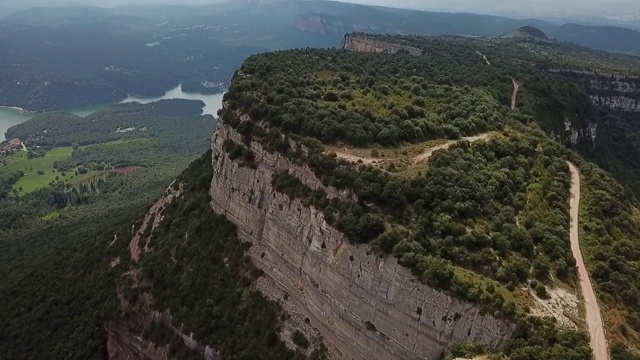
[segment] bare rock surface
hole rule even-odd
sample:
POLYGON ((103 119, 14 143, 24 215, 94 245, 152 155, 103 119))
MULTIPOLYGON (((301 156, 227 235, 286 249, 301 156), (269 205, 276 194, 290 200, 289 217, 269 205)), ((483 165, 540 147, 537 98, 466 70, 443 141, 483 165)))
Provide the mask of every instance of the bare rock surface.
POLYGON ((355 35, 347 34, 343 40, 341 48, 345 50, 359 52, 388 53, 392 54, 400 52, 405 52, 417 56, 426 55, 426 52, 418 48, 407 46, 403 46, 398 44, 386 42, 362 35, 355 35))
POLYGON ((483 313, 477 305, 456 299, 421 283, 392 257, 381 258, 370 252, 368 246, 351 244, 341 233, 326 222, 321 211, 275 191, 271 185, 272 175, 286 170, 311 188, 323 187, 329 196, 354 200, 354 195, 334 189, 325 188, 308 167, 292 163, 281 155, 268 152, 254 141, 249 145, 255 156, 256 168, 243 167, 228 158, 222 146, 226 138, 240 143, 239 135, 221 119, 213 141, 213 166, 214 174, 211 188, 212 208, 237 226, 239 237, 252 245, 249 252, 253 260, 266 275, 258 282, 258 288, 268 297, 280 301, 291 316, 291 324, 311 339, 323 338, 332 358, 343 359, 439 359, 451 343, 462 341, 478 341, 492 348, 500 348, 515 330, 513 324, 483 313))

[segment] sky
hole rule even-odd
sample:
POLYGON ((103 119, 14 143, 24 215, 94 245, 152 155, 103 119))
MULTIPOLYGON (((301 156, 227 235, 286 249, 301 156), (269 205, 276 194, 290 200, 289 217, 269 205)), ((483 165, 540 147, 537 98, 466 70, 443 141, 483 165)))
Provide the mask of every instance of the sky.
MULTIPOLYGON (((620 20, 640 20, 640 0, 498 0, 348 0, 344 2, 426 10, 458 12, 469 12, 521 17, 533 17, 544 18, 555 17, 559 19, 564 18, 606 18, 620 20)), ((161 3, 196 3, 219 2, 224 0, 19 0, 0 0, 0 7, 12 8, 19 4, 23 7, 27 5, 58 4, 64 3, 69 4, 83 4, 105 6, 110 6, 122 4, 161 3)))

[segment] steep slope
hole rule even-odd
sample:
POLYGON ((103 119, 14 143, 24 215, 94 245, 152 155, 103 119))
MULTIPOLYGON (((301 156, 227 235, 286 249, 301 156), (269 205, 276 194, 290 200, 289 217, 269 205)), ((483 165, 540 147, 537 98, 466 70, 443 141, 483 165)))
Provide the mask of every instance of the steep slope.
POLYGON ((211 189, 213 209, 237 225, 240 238, 252 245, 248 253, 265 274, 258 287, 272 299, 280 301, 292 316, 293 325, 304 329, 310 337, 323 336, 335 358, 419 359, 426 357, 432 359, 439 358, 454 341, 478 341, 492 348, 501 348, 513 332, 513 326, 507 322, 482 314, 481 308, 421 284, 415 280, 410 271, 391 258, 380 259, 365 246, 353 245, 338 231, 326 222, 320 209, 303 205, 303 201, 289 198, 272 187, 272 178, 280 171, 285 170, 315 190, 322 189, 331 197, 348 201, 349 195, 324 186, 308 167, 296 165, 279 154, 271 154, 258 143, 252 142, 249 147, 254 154, 253 167, 244 166, 227 158, 224 143, 230 141, 242 144, 242 137, 222 119, 219 123, 214 140, 214 176, 211 189))
POLYGON ((213 174, 210 151, 189 166, 154 204, 144 216, 133 224, 130 237, 120 233, 120 242, 127 241, 129 253, 119 266, 123 273, 118 285, 117 297, 120 308, 104 326, 109 338, 107 343, 110 359, 168 359, 199 358, 214 360, 231 358, 322 359, 324 352, 322 344, 316 339, 308 340, 301 335, 282 327, 282 323, 288 316, 275 301, 269 301, 251 287, 259 273, 245 253, 246 248, 236 236, 236 228, 224 218, 214 214, 210 206, 209 188, 213 174), (284 342, 294 349, 288 349, 284 342))

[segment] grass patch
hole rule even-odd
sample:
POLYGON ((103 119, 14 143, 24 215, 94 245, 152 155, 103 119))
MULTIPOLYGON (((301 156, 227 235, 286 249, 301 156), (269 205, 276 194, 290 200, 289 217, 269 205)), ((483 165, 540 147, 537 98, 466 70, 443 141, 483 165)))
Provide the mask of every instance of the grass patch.
POLYGON ((54 212, 49 214, 48 214, 42 217, 41 219, 44 221, 48 221, 55 220, 59 218, 60 218, 61 214, 60 212, 54 212))
POLYGON ((84 181, 89 180, 104 174, 104 171, 91 171, 85 174, 80 174, 76 175, 74 170, 65 173, 57 170, 54 165, 56 162, 63 161, 70 158, 74 150, 70 147, 56 148, 46 153, 44 157, 29 159, 26 152, 22 151, 11 156, 7 160, 7 165, 0 168, 0 174, 15 171, 23 171, 25 174, 13 187, 19 191, 23 195, 45 187, 49 186, 52 181, 59 182, 65 182, 76 185, 84 181))
POLYGON ((44 157, 29 159, 26 152, 20 152, 10 157, 7 162, 6 166, 0 168, 0 173, 15 171, 22 171, 26 174, 14 185, 14 188, 19 190, 21 194, 25 194, 41 188, 49 186, 50 182, 56 181, 56 177, 60 180, 64 180, 62 174, 55 170, 54 165, 55 162, 64 160, 70 157, 73 151, 72 147, 64 147, 54 149, 46 153, 44 157))

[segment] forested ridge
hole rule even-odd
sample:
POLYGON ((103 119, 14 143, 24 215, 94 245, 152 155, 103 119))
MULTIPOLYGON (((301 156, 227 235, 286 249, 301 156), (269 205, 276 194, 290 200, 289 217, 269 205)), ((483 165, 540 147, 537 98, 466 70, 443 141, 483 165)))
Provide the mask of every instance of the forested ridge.
MULTIPOLYGON (((326 220, 355 242, 368 243, 383 254, 394 255, 424 282, 478 303, 496 315, 524 319, 523 326, 535 326, 528 314, 527 287, 542 298, 558 283, 576 286, 575 263, 568 244, 568 191, 570 183, 566 160, 580 158, 563 144, 582 152, 587 159, 602 160, 587 150, 587 136, 577 145, 564 133, 567 119, 574 126, 601 122, 604 116, 634 118, 633 114, 594 106, 588 97, 594 92, 577 79, 554 70, 614 71, 623 76, 636 74, 637 58, 620 57, 560 44, 452 37, 382 36, 355 34, 425 50, 426 55, 356 53, 332 50, 295 50, 251 56, 236 73, 219 115, 248 141, 257 141, 270 151, 276 151, 310 167, 326 186, 353 191, 359 201, 328 199, 322 189, 312 190, 286 171, 275 176, 272 183, 277 190, 322 210, 326 220), (413 164, 399 172, 395 162, 379 154, 405 154, 417 145, 435 139, 452 139, 490 132, 485 141, 464 142, 436 152, 426 164, 413 164), (522 83, 515 113, 509 110, 514 81, 522 83), (290 139, 306 145, 305 151, 290 144, 290 139), (350 159, 333 151, 359 154, 350 159)), ((590 217, 583 225, 588 237, 609 233, 608 242, 588 240, 588 265, 606 308, 606 322, 619 327, 611 335, 615 359, 633 355, 620 344, 637 346, 636 314, 633 300, 636 287, 623 291, 616 283, 636 280, 625 265, 602 264, 608 253, 626 245, 638 228, 634 224, 634 196, 629 189, 636 172, 620 150, 635 144, 629 140, 613 144, 606 131, 592 146, 615 153, 618 170, 612 173, 624 185, 616 185, 622 195, 614 196, 608 182, 616 182, 604 173, 588 178, 589 194, 601 199, 584 203, 590 217), (600 201, 607 196, 619 199, 620 221, 613 224, 604 212, 600 201)), ((545 358, 589 358, 585 336, 582 340, 545 350, 545 358)), ((505 354, 515 359, 534 359, 541 356, 529 330, 524 330, 518 351, 508 346, 505 354)), ((224 149, 244 165, 253 166, 251 150, 238 144, 224 149)), ((621 261, 633 268, 636 259, 631 251, 621 261)), ((580 159, 585 170, 598 168, 580 159)))

